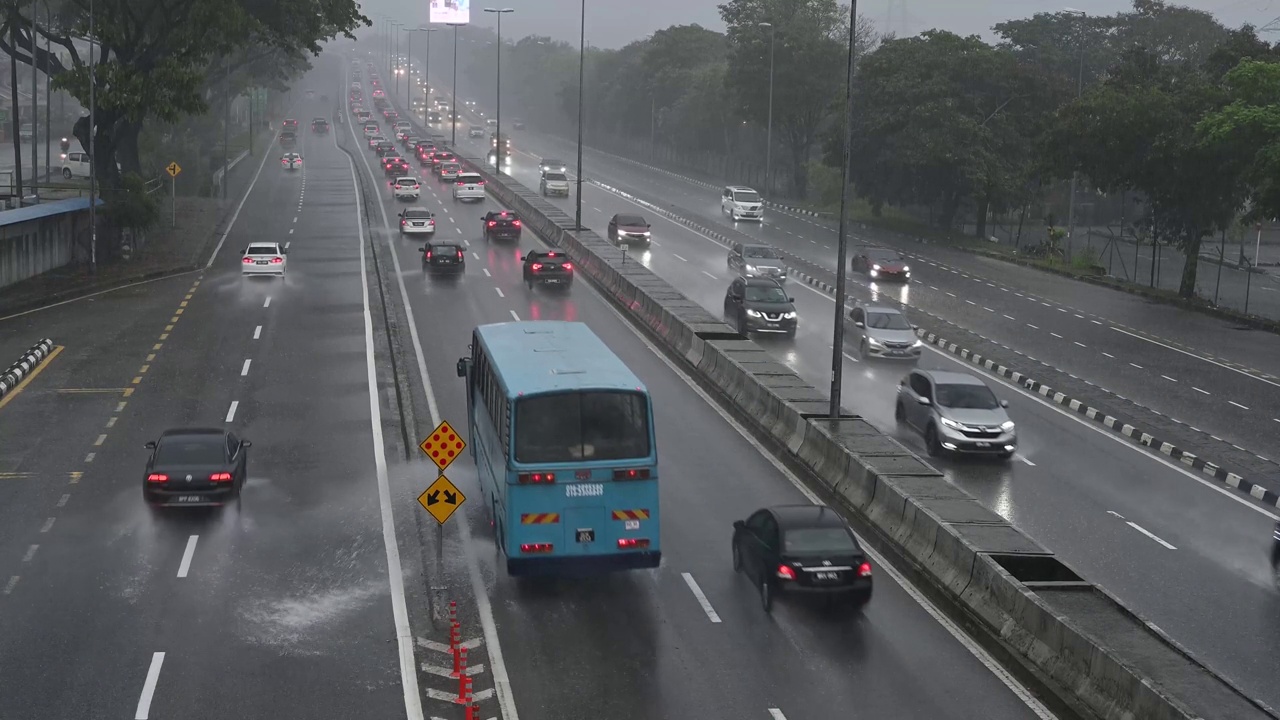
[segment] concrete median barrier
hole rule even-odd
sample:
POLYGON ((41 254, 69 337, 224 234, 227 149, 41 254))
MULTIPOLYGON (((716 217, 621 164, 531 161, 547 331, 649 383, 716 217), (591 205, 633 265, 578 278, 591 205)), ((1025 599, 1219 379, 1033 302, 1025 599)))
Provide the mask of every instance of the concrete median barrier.
POLYGON ((0 375, 0 398, 11 392, 51 353, 54 346, 53 341, 49 339, 42 339, 24 353, 0 375))
POLYGON ((517 213, 547 243, 565 250, 583 276, 614 301, 622 312, 647 329, 669 355, 682 359, 701 382, 712 387, 757 432, 789 450, 836 498, 841 510, 864 519, 887 547, 954 604, 989 645, 999 647, 1048 690, 1082 713, 1110 719, 1280 718, 1272 709, 1249 697, 1100 588, 1082 578, 1050 552, 958 488, 920 458, 858 417, 826 419, 827 397, 734 330, 591 231, 575 229, 571 218, 510 178, 479 166, 491 196, 517 213))

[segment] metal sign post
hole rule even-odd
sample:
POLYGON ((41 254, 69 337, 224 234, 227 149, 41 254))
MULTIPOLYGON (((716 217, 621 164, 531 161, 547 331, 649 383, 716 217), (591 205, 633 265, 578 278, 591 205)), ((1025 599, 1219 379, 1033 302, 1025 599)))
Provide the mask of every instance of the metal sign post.
POLYGON ((437 465, 438 471, 436 479, 418 498, 419 503, 438 521, 436 538, 437 542, 436 557, 438 565, 443 563, 443 526, 465 501, 465 497, 461 492, 444 474, 445 469, 461 454, 467 445, 446 421, 442 421, 431 434, 419 444, 419 448, 437 465))
POLYGON ((175 162, 171 162, 166 168, 167 173, 171 176, 171 227, 176 227, 176 178, 181 171, 181 167, 175 162))

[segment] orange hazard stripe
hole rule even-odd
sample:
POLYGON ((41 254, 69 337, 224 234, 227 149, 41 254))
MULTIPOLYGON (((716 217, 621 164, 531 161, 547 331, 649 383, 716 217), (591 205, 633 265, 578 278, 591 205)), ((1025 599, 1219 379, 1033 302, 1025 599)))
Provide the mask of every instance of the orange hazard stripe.
POLYGON ((616 510, 612 512, 612 520, 646 520, 650 519, 650 513, 648 509, 636 509, 634 510, 616 510))
POLYGON ((559 514, 555 513, 535 513, 531 514, 521 514, 521 524, 555 524, 559 522, 559 514))

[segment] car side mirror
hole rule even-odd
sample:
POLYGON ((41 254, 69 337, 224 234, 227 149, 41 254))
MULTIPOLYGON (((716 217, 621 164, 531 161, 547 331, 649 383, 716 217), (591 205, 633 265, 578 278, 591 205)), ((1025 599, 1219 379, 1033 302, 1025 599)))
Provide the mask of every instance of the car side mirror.
POLYGON ((918 403, 923 406, 929 406, 932 404, 930 399, 922 396, 917 399, 918 403))
POLYGON ((427 249, 424 245, 423 247, 420 248, 419 251, 425 253, 427 249))
POLYGON ((145 448, 153 450, 157 448, 157 443, 154 441, 149 441, 145 443, 145 448))
POLYGON ((459 358, 456 367, 458 377, 466 377, 467 371, 468 358, 459 358))
POLYGON ((1008 408, 1010 403, 1006 400, 1001 400, 999 405, 1003 408, 1008 408))
POLYGON ((788 302, 790 303, 794 303, 795 301, 794 297, 788 297, 788 302))
POLYGON ((242 449, 247 449, 252 447, 252 442, 246 440, 242 440, 240 445, 242 449))
POLYGON ((861 328, 865 328, 865 323, 861 321, 854 321, 855 328, 856 327, 861 328))
POLYGON ((522 255, 520 259, 523 261, 527 261, 528 259, 528 255, 526 254, 527 255, 522 255))
POLYGON ((741 530, 745 528, 745 522, 742 520, 736 520, 733 524, 734 530, 741 530))

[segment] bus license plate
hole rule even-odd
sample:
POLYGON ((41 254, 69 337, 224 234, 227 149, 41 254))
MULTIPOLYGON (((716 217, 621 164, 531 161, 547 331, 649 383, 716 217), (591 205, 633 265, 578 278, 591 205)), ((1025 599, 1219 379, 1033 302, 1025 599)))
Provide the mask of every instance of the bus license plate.
POLYGON ((577 531, 577 542, 582 543, 587 543, 594 542, 595 538, 595 534, 593 529, 585 529, 579 528, 577 531))
POLYGON ((838 572, 819 572, 815 574, 817 580, 822 581, 835 581, 838 577, 838 572))
POLYGON ((583 483, 579 484, 570 484, 565 486, 567 497, 594 497, 603 496, 603 485, 592 483, 583 483))

